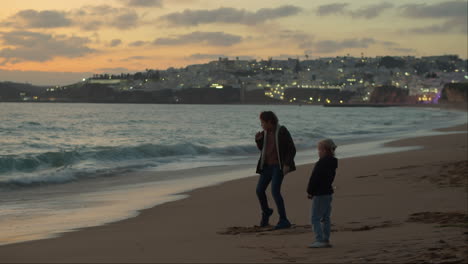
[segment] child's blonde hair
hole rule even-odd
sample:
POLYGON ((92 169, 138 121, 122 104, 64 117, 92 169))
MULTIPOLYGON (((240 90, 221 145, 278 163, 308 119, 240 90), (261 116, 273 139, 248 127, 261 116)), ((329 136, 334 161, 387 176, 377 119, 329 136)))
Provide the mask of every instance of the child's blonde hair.
POLYGON ((320 145, 322 146, 333 156, 335 156, 335 151, 337 147, 333 140, 328 138, 326 139, 320 140, 318 143, 319 147, 320 145))

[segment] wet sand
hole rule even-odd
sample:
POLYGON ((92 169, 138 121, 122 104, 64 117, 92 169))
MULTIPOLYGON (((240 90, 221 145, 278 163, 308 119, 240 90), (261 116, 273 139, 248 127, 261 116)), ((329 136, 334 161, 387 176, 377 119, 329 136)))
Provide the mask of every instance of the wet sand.
MULTIPOLYGON (((455 134, 405 139, 388 143, 392 146, 423 146, 422 149, 403 152, 344 159, 340 160, 335 184, 337 189, 333 200, 331 249, 311 249, 306 246, 314 240, 309 221, 311 201, 306 198, 305 188, 313 163, 298 167, 297 171, 287 175, 283 187, 283 193, 289 218, 294 225, 291 229, 275 231, 270 228, 258 228, 260 213, 255 191, 257 176, 195 190, 189 193, 189 198, 164 204, 142 211, 139 216, 110 224, 67 233, 60 237, 15 244, 0 247, 0 262, 186 262, 254 262, 373 263, 378 262, 399 263, 403 262, 420 263, 464 263, 468 258, 467 179, 468 175, 467 134, 465 125, 443 131, 461 131, 455 134)), ((274 214, 270 223, 276 223, 278 214, 274 214)), ((270 195, 269 202, 275 208, 270 195)))

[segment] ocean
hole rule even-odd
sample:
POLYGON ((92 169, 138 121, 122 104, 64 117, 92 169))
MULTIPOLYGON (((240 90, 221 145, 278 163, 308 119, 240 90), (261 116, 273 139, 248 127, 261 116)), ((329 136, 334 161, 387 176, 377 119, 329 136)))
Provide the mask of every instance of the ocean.
POLYGON ((79 228, 98 225, 138 215, 138 210, 185 197, 182 193, 192 189, 220 183, 230 180, 254 175, 258 154, 254 141, 255 133, 261 129, 258 117, 261 111, 272 110, 278 115, 281 124, 288 128, 298 149, 297 162, 301 164, 313 162, 317 159, 315 147, 317 141, 323 138, 333 138, 338 146, 338 157, 348 157, 404 150, 381 147, 383 142, 394 139, 433 134, 432 129, 465 123, 467 119, 467 113, 429 108, 329 108, 318 106, 272 105, 161 105, 117 104, 5 103, 0 104, 0 245, 48 237, 79 228))

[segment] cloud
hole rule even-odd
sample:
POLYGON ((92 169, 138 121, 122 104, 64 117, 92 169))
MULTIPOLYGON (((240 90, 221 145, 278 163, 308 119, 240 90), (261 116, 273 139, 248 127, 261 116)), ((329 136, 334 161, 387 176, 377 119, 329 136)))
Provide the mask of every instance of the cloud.
POLYGON ((391 47, 398 46, 399 44, 395 42, 391 41, 382 41, 381 44, 387 47, 391 47))
POLYGON ((109 44, 110 47, 116 47, 122 44, 122 40, 118 39, 113 39, 109 44))
POLYGON ((434 4, 425 4, 427 3, 419 4, 410 4, 401 6, 400 8, 402 15, 411 18, 430 18, 428 19, 440 18, 467 17, 468 9, 468 5, 466 0, 459 0, 455 1, 451 1, 434 4))
POLYGON ((139 60, 145 60, 152 59, 152 57, 146 56, 133 56, 120 60, 124 62, 139 60))
POLYGON ((5 20, 3 20, 0 24, 2 26, 18 28, 52 28, 67 27, 71 25, 72 21, 68 18, 66 13, 64 12, 52 10, 37 11, 35 10, 30 9, 26 10, 22 10, 11 16, 5 20))
POLYGON ((129 7, 162 7, 162 0, 120 0, 122 3, 129 7))
POLYGON ((367 6, 365 7, 354 11, 350 11, 351 16, 355 18, 360 18, 371 19, 377 17, 387 9, 394 7, 394 5, 390 3, 386 2, 385 2, 377 4, 367 6))
POLYGON ((226 55, 222 54, 205 54, 197 53, 189 56, 188 59, 199 60, 211 60, 218 59, 220 57, 224 58, 227 57, 226 55))
POLYGON ((395 52, 408 54, 412 54, 416 53, 416 49, 410 48, 404 48, 399 47, 395 48, 391 48, 390 50, 395 52))
POLYGON ((350 10, 349 7, 350 5, 347 3, 335 3, 323 5, 319 6, 316 11, 317 15, 321 16, 338 15, 345 15, 350 16, 354 18, 360 18, 371 19, 377 17, 383 13, 387 9, 394 7, 394 5, 388 2, 383 2, 381 3, 365 6, 359 9, 354 10, 350 10))
POLYGON ((365 38, 359 39, 355 38, 357 39, 347 39, 340 41, 330 40, 326 40, 315 42, 313 44, 313 48, 315 52, 322 53, 331 53, 347 49, 360 48, 368 48, 370 44, 375 44, 376 42, 374 39, 370 38, 365 38))
POLYGON ((97 30, 105 27, 126 30, 147 24, 141 18, 135 10, 124 8, 117 8, 107 5, 99 5, 97 6, 86 6, 66 12, 62 11, 49 10, 39 11, 29 9, 19 11, 14 15, 4 20, 0 21, 0 26, 21 29, 44 28, 76 27, 85 30, 97 30))
POLYGON ((330 4, 319 6, 316 12, 318 16, 325 16, 335 14, 339 14, 344 13, 344 12, 346 8, 350 4, 346 3, 332 3, 334 4, 330 4))
POLYGON ((279 38, 284 40, 285 39, 293 41, 295 43, 297 43, 299 48, 304 49, 310 48, 310 47, 313 43, 314 36, 310 34, 297 30, 296 31, 290 30, 283 30, 279 32, 279 38))
POLYGON ((403 33, 418 34, 447 34, 457 33, 458 34, 467 34, 468 30, 468 23, 467 18, 459 17, 455 17, 444 22, 440 24, 434 24, 429 26, 412 28, 406 31, 407 32, 403 31, 403 33))
POLYGON ((233 24, 255 25, 263 23, 267 21, 295 15, 303 10, 299 7, 288 5, 284 5, 277 8, 264 8, 260 9, 255 12, 248 11, 244 9, 229 8, 223 7, 212 10, 193 10, 187 9, 182 12, 171 13, 161 17, 161 20, 168 22, 171 26, 196 26, 200 24, 222 23, 233 24))
POLYGON ((451 33, 467 34, 468 30, 468 3, 464 0, 460 1, 451 1, 435 4, 413 4, 405 5, 400 7, 401 13, 405 17, 417 19, 429 19, 434 20, 434 18, 442 19, 443 22, 422 27, 416 27, 403 31, 403 33, 418 34, 453 34, 451 33))
POLYGON ((91 41, 87 38, 73 36, 69 37, 65 35, 53 35, 34 32, 22 31, 12 31, 14 32, 0 33, 0 39, 5 46, 13 46, 13 48, 5 48, 0 51, 0 56, 3 60, 2 64, 9 63, 16 63, 24 61, 31 61, 42 62, 50 60, 56 57, 65 57, 72 58, 85 56, 86 55, 97 51, 87 46, 91 41))
POLYGON ((133 12, 131 12, 122 14, 116 16, 111 24, 109 24, 110 26, 121 29, 128 29, 136 27, 138 24, 138 18, 139 18, 137 14, 133 12))
POLYGON ((82 80, 83 78, 87 78, 92 76, 92 72, 52 72, 30 71, 8 70, 0 70, 0 80, 7 81, 24 83, 26 82, 31 83, 35 85, 53 86, 58 85, 67 85, 75 83, 82 80))
POLYGON ((417 52, 417 50, 412 48, 401 47, 401 46, 399 43, 391 41, 383 41, 375 40, 375 44, 381 45, 387 49, 385 50, 402 54, 413 54, 417 52))
POLYGON ((203 32, 198 31, 183 35, 177 36, 173 38, 159 38, 154 41, 153 44, 158 45, 176 45, 197 44, 201 44, 215 46, 231 46, 238 43, 242 42, 242 37, 237 35, 227 34, 223 32, 203 32))
POLYGON ((130 70, 126 68, 122 67, 117 67, 113 68, 102 68, 96 69, 93 71, 100 73, 108 73, 115 74, 126 73, 130 72, 130 70))
POLYGON ((147 41, 135 41, 128 44, 130 45, 128 46, 133 47, 140 47, 151 43, 147 41))
POLYGON ((85 6, 79 9, 72 10, 69 15, 72 19, 75 26, 79 27, 84 30, 97 30, 103 27, 115 28, 122 30, 127 30, 138 26, 144 24, 144 22, 140 21, 140 18, 137 13, 133 10, 125 8, 115 8, 108 5, 101 5, 97 6, 85 6))

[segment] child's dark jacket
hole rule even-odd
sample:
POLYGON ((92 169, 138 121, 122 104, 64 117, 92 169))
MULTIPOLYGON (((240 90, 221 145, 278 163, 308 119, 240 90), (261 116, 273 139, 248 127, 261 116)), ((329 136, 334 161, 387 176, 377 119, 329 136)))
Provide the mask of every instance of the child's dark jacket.
POLYGON ((316 163, 311 175, 309 181, 307 189, 307 193, 313 196, 322 195, 329 195, 334 193, 332 185, 336 174, 336 169, 338 166, 338 160, 334 157, 328 156, 323 158, 322 158, 316 163))

